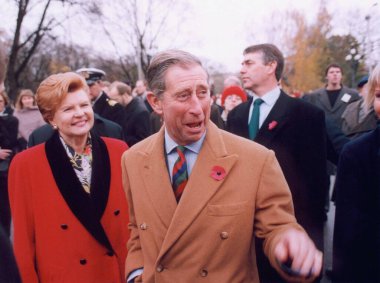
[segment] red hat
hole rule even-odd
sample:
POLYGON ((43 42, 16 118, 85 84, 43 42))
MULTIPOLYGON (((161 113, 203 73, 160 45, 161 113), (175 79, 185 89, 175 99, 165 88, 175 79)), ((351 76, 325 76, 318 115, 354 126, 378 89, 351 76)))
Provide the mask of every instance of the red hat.
POLYGON ((224 89, 222 93, 221 102, 222 106, 224 106, 225 100, 229 95, 238 95, 242 100, 242 102, 245 102, 247 100, 247 96, 243 89, 241 87, 234 85, 233 86, 229 86, 224 89))

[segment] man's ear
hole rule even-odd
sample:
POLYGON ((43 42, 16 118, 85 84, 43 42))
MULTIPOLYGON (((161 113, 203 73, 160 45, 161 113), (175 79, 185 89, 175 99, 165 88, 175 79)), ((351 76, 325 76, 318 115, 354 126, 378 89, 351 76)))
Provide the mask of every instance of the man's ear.
POLYGON ((161 116, 162 114, 162 103, 161 99, 158 98, 153 92, 149 91, 147 93, 147 99, 149 103, 152 108, 157 114, 161 116))
POLYGON ((272 61, 270 62, 269 62, 267 66, 269 67, 268 70, 269 73, 275 73, 276 71, 277 66, 277 62, 276 61, 272 61))

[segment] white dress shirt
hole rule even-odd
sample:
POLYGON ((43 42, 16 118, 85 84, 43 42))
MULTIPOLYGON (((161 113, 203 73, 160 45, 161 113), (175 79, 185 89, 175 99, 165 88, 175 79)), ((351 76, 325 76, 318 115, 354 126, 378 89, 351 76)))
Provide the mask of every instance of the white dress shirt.
POLYGON ((248 125, 251 119, 253 108, 253 104, 256 99, 260 98, 264 101, 260 106, 259 129, 262 125, 265 120, 269 114, 280 95, 281 91, 279 87, 275 87, 274 89, 268 92, 261 97, 257 96, 254 92, 253 95, 253 99, 249 110, 248 125))
MULTIPOLYGON (((176 150, 175 149, 178 145, 169 135, 165 127, 165 149, 167 160, 168 170, 170 175, 170 179, 172 182, 172 174, 173 168, 175 163, 178 158, 178 154, 176 150)), ((185 151, 185 155, 187 166, 188 176, 190 177, 192 170, 193 167, 196 161, 198 155, 203 143, 205 136, 206 133, 204 133, 201 138, 197 141, 184 147, 188 150, 185 151)))

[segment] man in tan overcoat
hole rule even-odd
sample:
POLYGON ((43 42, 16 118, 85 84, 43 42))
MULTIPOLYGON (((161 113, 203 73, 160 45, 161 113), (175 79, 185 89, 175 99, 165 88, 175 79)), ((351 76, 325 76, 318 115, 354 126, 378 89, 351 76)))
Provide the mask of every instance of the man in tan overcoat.
POLYGON ((164 125, 158 133, 135 145, 124 154, 122 162, 124 188, 129 202, 131 238, 128 243, 128 254, 126 262, 127 282, 213 282, 259 282, 253 240, 254 235, 264 239, 264 250, 274 268, 287 280, 298 282, 312 281, 319 275, 322 265, 322 255, 301 227, 296 223, 290 191, 273 152, 254 142, 220 130, 210 120, 210 96, 208 75, 198 58, 186 52, 175 50, 169 50, 158 54, 153 58, 147 73, 148 84, 152 92, 148 94, 148 99, 155 112, 163 117, 164 125))

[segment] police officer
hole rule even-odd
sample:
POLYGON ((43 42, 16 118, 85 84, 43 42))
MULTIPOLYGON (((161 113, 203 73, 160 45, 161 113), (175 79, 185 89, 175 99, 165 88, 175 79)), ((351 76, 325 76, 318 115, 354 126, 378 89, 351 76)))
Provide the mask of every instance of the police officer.
POLYGON ((115 122, 123 128, 124 115, 125 115, 123 107, 114 100, 110 99, 107 95, 103 90, 103 83, 102 81, 106 74, 105 72, 99 69, 93 68, 82 68, 75 71, 84 77, 89 88, 89 93, 93 104, 93 108, 94 112, 107 119, 115 122))

